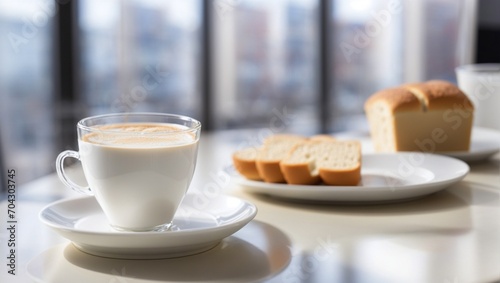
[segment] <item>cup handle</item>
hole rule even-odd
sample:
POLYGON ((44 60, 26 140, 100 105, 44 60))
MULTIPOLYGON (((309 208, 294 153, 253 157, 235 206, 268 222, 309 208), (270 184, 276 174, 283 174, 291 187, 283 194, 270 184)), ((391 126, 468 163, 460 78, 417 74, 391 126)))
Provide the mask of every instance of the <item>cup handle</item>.
POLYGON ((84 187, 77 184, 70 180, 66 175, 64 168, 64 162, 65 158, 69 157, 78 159, 80 162, 80 155, 78 152, 70 150, 66 150, 66 151, 61 152, 58 156, 56 160, 56 170, 58 175, 60 179, 64 184, 72 189, 77 192, 89 195, 93 195, 93 193, 90 188, 91 187, 84 187))

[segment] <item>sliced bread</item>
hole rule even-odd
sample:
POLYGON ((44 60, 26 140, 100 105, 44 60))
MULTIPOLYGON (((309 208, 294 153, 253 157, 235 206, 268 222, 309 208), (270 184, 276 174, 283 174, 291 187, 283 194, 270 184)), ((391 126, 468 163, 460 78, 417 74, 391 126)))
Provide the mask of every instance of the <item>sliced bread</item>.
POLYGON ((319 183, 321 181, 327 185, 353 186, 359 184, 361 177, 361 144, 357 141, 307 141, 296 144, 290 151, 280 164, 281 170, 287 183, 292 184, 299 184, 310 185, 319 183))
POLYGON ((330 185, 353 186, 358 185, 361 180, 361 164, 362 160, 361 156, 361 145, 359 141, 339 141, 331 143, 327 143, 323 145, 321 151, 323 153, 317 162, 317 166, 319 169, 319 174, 321 179, 325 184, 330 185))
POLYGON ((292 147, 298 143, 306 140, 306 138, 301 136, 284 134, 282 135, 274 135, 264 140, 263 147, 258 150, 256 158, 256 167, 260 177, 266 182, 275 183, 281 183, 286 182, 280 168, 280 162, 288 153, 292 147))
POLYGON ((323 141, 305 141, 297 144, 292 147, 287 155, 280 163, 280 168, 287 183, 290 184, 312 185, 320 183, 319 170, 318 172, 316 163, 317 157, 321 154, 317 152, 320 148, 321 144, 326 143, 323 141))
POLYGON ((256 158, 259 148, 253 147, 247 147, 249 148, 244 148, 235 152, 232 156, 233 163, 237 171, 242 175, 247 178, 251 180, 262 180, 258 172, 256 165, 256 158))

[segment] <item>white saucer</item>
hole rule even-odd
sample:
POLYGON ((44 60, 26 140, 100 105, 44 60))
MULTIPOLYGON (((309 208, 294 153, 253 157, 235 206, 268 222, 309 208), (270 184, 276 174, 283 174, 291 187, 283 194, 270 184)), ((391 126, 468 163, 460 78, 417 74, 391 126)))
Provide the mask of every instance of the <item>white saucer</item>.
MULTIPOLYGON (((471 135, 471 145, 469 151, 455 152, 436 152, 436 154, 441 154, 457 158, 467 162, 472 162, 481 161, 487 159, 500 151, 500 132, 496 130, 478 127, 473 127, 471 135)), ((374 153, 375 151, 369 133, 365 133, 345 132, 346 133, 333 134, 333 136, 343 139, 347 139, 351 138, 359 140, 362 145, 362 149, 364 153, 374 153)))
POLYGON ((70 240, 79 249, 87 253, 99 256, 115 258, 140 259, 147 258, 167 258, 183 256, 199 253, 210 249, 217 245, 221 240, 239 230, 255 217, 257 210, 254 205, 238 198, 226 196, 219 196, 215 198, 209 198, 203 195, 193 194, 188 194, 184 199, 174 218, 172 231, 158 232, 122 232, 114 230, 109 226, 101 209, 94 197, 87 197, 61 200, 47 206, 41 211, 39 216, 42 222, 53 229, 62 236, 70 240))
POLYGON ((390 154, 367 154, 362 156, 362 180, 358 186, 295 185, 268 183, 241 178, 237 178, 237 182, 247 191, 289 199, 298 200, 347 203, 359 204, 393 202, 407 200, 420 197, 440 191, 463 179, 469 173, 469 166, 463 161, 446 156, 413 152, 402 152, 390 154))
POLYGON ((469 162, 479 161, 484 160, 490 157, 500 151, 500 132, 495 130, 484 128, 476 127, 472 129, 471 144, 470 151, 466 152, 455 152, 441 153, 443 154, 457 158, 469 162))

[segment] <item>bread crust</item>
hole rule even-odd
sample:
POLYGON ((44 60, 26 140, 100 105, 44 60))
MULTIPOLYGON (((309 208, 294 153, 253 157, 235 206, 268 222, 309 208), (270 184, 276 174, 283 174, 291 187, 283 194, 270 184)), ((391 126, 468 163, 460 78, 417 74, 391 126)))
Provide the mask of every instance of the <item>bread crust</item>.
POLYGON ((272 183, 282 183, 286 182, 285 178, 281 171, 280 164, 280 160, 257 160, 256 165, 259 175, 265 182, 272 183))
POLYGON ((322 180, 326 185, 339 186, 339 185, 346 186, 354 186, 358 185, 361 179, 361 163, 355 167, 347 169, 339 169, 319 168, 319 174, 322 180))
POLYGON ((406 84, 402 86, 415 95, 421 102, 426 110, 434 110, 449 109, 457 106, 472 112, 474 108, 468 97, 455 85, 446 81, 440 80, 432 80, 422 83, 416 83, 406 84))
POLYGON ((280 167, 285 179, 288 184, 314 185, 319 184, 321 180, 319 175, 312 175, 309 164, 305 163, 299 164, 284 164, 282 162, 280 167))
POLYGON ((255 159, 253 160, 248 160, 242 159, 237 157, 234 153, 232 157, 233 163, 237 171, 246 178, 250 179, 251 180, 262 180, 262 179, 259 174, 257 169, 255 159))
POLYGON ((365 111, 367 112, 378 103, 384 103, 388 109, 392 112, 407 111, 420 111, 422 106, 418 98, 414 95, 406 88, 397 87, 395 88, 390 88, 379 91, 373 94, 365 103, 365 111))
POLYGON ((441 80, 433 80, 421 83, 411 83, 405 84, 399 87, 384 89, 373 94, 365 103, 365 110, 367 111, 376 103, 385 103, 391 112, 421 110, 447 109, 452 108, 456 105, 470 111, 474 109, 472 103, 465 93, 464 93, 455 85, 449 82, 441 80))

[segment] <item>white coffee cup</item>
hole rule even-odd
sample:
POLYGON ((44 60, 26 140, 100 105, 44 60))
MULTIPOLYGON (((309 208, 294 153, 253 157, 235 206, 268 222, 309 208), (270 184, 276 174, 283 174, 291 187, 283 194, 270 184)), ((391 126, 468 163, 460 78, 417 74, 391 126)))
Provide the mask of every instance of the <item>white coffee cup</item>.
POLYGON ((488 63, 484 64, 477 64, 465 65, 457 67, 456 70, 457 79, 459 88, 471 99, 475 109, 474 126, 485 127, 500 130, 500 64, 488 63))
POLYGON ((77 191, 95 196, 111 226, 119 230, 134 231, 164 231, 170 228, 175 213, 188 189, 195 170, 201 123, 189 117, 171 114, 149 113, 121 113, 97 116, 86 118, 77 123, 79 152, 68 150, 60 153, 56 161, 57 173, 64 184, 77 191), (82 187, 69 180, 64 171, 64 160, 67 156, 81 160, 85 177, 90 187, 82 187))

